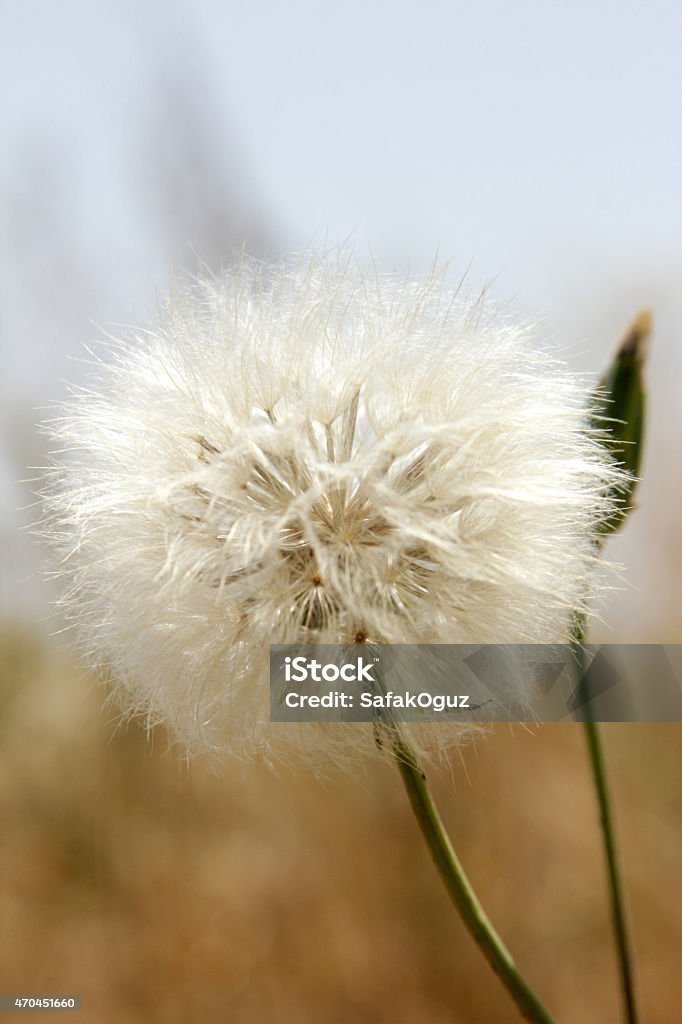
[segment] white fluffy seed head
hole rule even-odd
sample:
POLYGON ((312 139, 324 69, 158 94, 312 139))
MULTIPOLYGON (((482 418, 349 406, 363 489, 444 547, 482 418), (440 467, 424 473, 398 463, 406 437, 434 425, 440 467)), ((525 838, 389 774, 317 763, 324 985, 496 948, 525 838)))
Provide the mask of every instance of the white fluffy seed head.
MULTIPOLYGON (((94 364, 90 386, 76 392, 49 428, 58 445, 45 494, 45 530, 64 549, 61 571, 69 578, 63 601, 88 660, 115 679, 124 707, 167 724, 186 748, 328 761, 352 759, 374 747, 371 726, 269 725, 268 646, 271 642, 494 643, 563 642, 591 584, 597 523, 609 512, 607 492, 619 479, 588 423, 588 387, 531 342, 532 332, 484 305, 447 291, 439 274, 417 282, 363 271, 342 251, 268 265, 243 259, 219 278, 206 277, 179 285, 163 307, 156 328, 111 345, 106 358, 94 364)), ((456 727, 423 726, 413 739, 422 748, 446 746, 462 734, 456 727)))

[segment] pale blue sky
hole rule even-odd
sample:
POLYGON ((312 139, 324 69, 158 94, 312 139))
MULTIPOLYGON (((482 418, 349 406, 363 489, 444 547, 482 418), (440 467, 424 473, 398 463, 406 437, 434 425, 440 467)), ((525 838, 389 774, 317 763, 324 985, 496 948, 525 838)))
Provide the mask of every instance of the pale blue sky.
POLYGON ((381 266, 409 263, 418 272, 429 266, 437 247, 457 275, 471 262, 472 288, 494 277, 493 294, 525 314, 539 314, 578 365, 597 371, 632 313, 644 303, 655 308, 657 331, 650 373, 656 400, 650 433, 658 456, 651 460, 648 488, 679 493, 669 462, 679 457, 682 304, 679 285, 682 266, 682 16, 679 2, 574 1, 370 2, 167 0, 27 0, 4 8, 0 54, 4 82, 0 94, 0 341, 4 372, 0 390, 12 403, 5 449, 16 449, 14 421, 32 405, 63 397, 61 378, 79 373, 69 361, 96 332, 91 322, 143 320, 175 268, 193 264, 192 246, 212 263, 228 256, 245 232, 258 252, 305 245, 311 239, 353 237, 360 252, 370 247, 381 266))
MULTIPOLYGON (((582 345, 607 327, 602 318, 612 309, 615 331, 630 310, 608 295, 633 291, 631 302, 652 301, 666 288, 667 269, 679 269, 682 232, 682 61, 682 16, 674 2, 476 2, 250 2, 32 2, 28 0, 5 13, 0 114, 5 151, 2 174, 3 196, 12 204, 18 178, 24 178, 23 205, 32 189, 45 232, 73 249, 61 274, 88 275, 97 301, 87 315, 104 320, 144 301, 169 278, 169 255, 145 216, 155 179, 146 179, 145 133, 160 113, 172 126, 173 96, 159 96, 159 84, 175 74, 192 110, 203 111, 229 172, 224 202, 262 210, 274 246, 303 245, 311 238, 353 236, 387 265, 408 259, 417 271, 429 265, 436 248, 461 269, 473 260, 472 283, 496 277, 499 297, 516 296, 520 310, 544 313, 562 340, 582 345)), ((171 254, 176 263, 191 262, 190 244, 202 251, 202 230, 189 220, 171 254)), ((45 261, 38 239, 31 237, 4 252, 2 262, 45 261)), ((12 243, 21 213, 14 202, 12 243)), ((22 317, 11 328, 19 339, 22 317)))

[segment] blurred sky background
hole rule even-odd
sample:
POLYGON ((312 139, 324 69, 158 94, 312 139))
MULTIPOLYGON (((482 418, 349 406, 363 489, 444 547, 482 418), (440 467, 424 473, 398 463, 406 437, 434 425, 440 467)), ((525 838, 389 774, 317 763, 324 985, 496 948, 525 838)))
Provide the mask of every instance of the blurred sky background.
POLYGON ((35 409, 65 397, 64 379, 79 379, 82 344, 98 336, 96 325, 146 322, 175 271, 203 261, 218 267, 241 245, 260 255, 352 235, 360 255, 372 252, 381 268, 428 269, 437 248, 457 279, 468 266, 473 290, 493 279, 492 295, 525 315, 539 314, 576 367, 599 372, 632 315, 644 304, 655 310, 655 337, 649 373, 652 407, 641 509, 611 550, 627 567, 627 588, 614 596, 607 614, 617 640, 677 640, 682 552, 678 523, 680 502, 682 191, 682 8, 671 0, 552 3, 530 0, 483 2, 255 2, 28 0, 3 6, 0 58, 4 83, 0 93, 0 345, 1 615, 39 619, 47 590, 35 577, 37 555, 24 526, 29 488, 15 482, 46 457, 34 423, 47 415, 35 409))

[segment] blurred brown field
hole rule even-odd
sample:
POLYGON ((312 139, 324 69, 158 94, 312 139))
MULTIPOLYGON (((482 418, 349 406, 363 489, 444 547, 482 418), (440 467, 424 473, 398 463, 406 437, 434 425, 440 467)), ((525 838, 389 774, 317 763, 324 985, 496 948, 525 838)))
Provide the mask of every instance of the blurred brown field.
MULTIPOLYGON (((159 732, 150 743, 140 726, 118 727, 113 710, 103 708, 103 691, 74 667, 68 656, 9 626, 0 639, 0 802, 3 822, 0 838, 0 993, 83 995, 83 1011, 71 1018, 85 1024, 182 1024, 190 1022, 357 1024, 511 1024, 520 1018, 447 902, 391 762, 374 764, 360 778, 333 773, 325 780, 252 766, 184 764, 159 732)), ((532 730, 500 726, 429 779, 473 884, 525 973, 562 1024, 604 1024, 621 1019, 595 804, 579 725, 543 725, 532 730)), ((679 958, 682 929, 680 814, 682 790, 679 756, 682 724, 604 727, 633 927, 643 1024, 670 1024, 682 1004, 679 958)), ((32 1014, 8 1012, 2 1020, 34 1019, 32 1014)))

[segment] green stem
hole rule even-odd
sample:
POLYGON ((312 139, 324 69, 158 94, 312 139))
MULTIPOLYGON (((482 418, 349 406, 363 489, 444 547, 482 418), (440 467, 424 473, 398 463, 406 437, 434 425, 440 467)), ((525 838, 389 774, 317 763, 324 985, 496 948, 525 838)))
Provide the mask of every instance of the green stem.
POLYGON ((602 834, 608 875, 612 922, 615 935, 626 1024, 637 1024, 638 1018, 635 1001, 632 962, 625 913, 623 890, 616 848, 610 798, 605 766, 601 733, 597 722, 586 720, 584 724, 593 778, 599 809, 602 834))
POLYGON ((472 937, 510 994, 524 1018, 536 1024, 555 1024, 553 1019, 520 973, 509 952, 496 932, 480 904, 466 876, 449 838, 429 790, 415 753, 395 725, 387 726, 391 731, 394 755, 413 810, 437 868, 453 903, 472 937))
MULTIPOLYGON (((631 951, 626 920, 622 880, 619 867, 609 789, 607 779, 601 732, 597 723, 589 717, 583 722, 599 811, 602 838, 607 870, 612 923, 615 939, 626 1024, 637 1024, 638 1020, 634 991, 634 984, 631 951)), ((579 684, 584 686, 588 681, 585 675, 585 620, 581 616, 576 623, 574 642, 574 655, 577 666, 579 684)))

